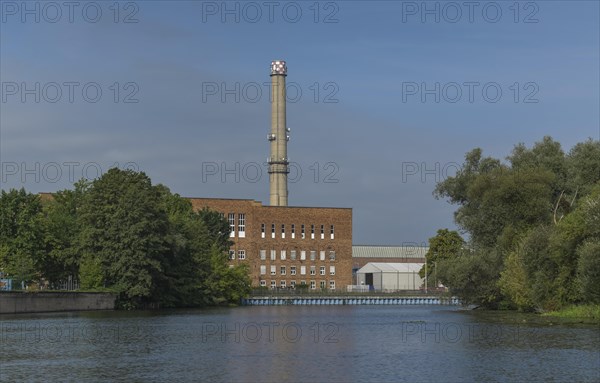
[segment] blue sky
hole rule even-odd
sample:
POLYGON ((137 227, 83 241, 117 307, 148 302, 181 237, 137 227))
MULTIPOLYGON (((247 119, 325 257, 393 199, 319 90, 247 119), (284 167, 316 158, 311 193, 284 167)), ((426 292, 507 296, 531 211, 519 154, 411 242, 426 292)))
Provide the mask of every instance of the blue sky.
POLYGON ((270 60, 283 59, 288 62, 288 126, 292 129, 288 156, 303 173, 291 173, 289 205, 353 207, 355 244, 424 243, 439 228, 455 228, 452 216, 455 207, 431 197, 436 182, 453 173, 467 151, 480 146, 487 155, 504 158, 518 141, 530 146, 547 134, 561 142, 565 151, 586 138, 600 139, 599 58, 599 2, 591 1, 483 2, 474 2, 472 15, 463 2, 349 1, 327 2, 272 2, 272 20, 265 2, 136 1, 119 3, 118 14, 113 2, 80 2, 71 15, 63 3, 28 2, 25 10, 20 2, 0 2, 0 74, 2 97, 0 108, 1 188, 24 187, 31 192, 54 191, 70 187, 73 178, 91 178, 115 164, 145 171, 157 183, 163 183, 182 196, 248 198, 268 203, 268 176, 263 163, 268 155, 270 112, 268 88, 270 60))

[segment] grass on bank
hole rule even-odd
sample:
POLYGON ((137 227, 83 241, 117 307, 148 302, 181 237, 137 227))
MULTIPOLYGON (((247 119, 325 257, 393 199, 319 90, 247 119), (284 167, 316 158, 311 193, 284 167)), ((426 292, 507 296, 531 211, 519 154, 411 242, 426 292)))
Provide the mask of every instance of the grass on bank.
POLYGON ((545 316, 549 316, 563 318, 576 319, 581 318, 594 321, 595 322, 600 323, 600 304, 589 304, 587 305, 580 305, 570 306, 561 310, 548 312, 541 315, 545 316))

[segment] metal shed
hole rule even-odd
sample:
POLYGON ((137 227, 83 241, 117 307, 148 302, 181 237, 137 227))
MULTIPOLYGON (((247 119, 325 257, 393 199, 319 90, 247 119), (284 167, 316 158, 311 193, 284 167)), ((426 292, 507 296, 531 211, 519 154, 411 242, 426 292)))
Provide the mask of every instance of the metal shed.
POLYGON ((367 264, 357 271, 357 281, 359 285, 372 285, 374 290, 383 291, 410 290, 419 290, 424 283, 424 279, 421 278, 418 273, 425 263, 377 263, 373 262, 367 264))

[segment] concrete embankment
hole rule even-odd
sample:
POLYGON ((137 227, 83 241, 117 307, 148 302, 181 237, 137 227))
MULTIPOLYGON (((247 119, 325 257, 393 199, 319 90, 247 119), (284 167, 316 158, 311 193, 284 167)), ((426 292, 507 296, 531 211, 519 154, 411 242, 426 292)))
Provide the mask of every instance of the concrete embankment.
POLYGON ((114 310, 117 295, 112 293, 59 292, 0 292, 0 314, 36 313, 43 312, 77 311, 94 310, 114 310))

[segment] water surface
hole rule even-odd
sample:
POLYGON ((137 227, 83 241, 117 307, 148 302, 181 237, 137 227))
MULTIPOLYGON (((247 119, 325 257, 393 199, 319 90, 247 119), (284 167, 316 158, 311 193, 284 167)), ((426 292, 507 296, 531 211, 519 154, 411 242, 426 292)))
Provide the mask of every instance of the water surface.
POLYGON ((76 382, 109 381, 135 382, 170 381, 273 382, 277 381, 328 382, 464 382, 537 381, 542 382, 583 381, 600 381, 600 333, 595 325, 566 325, 531 316, 470 312, 447 306, 256 306, 201 310, 184 310, 153 312, 87 312, 1 316, 0 381, 72 381, 76 382))

